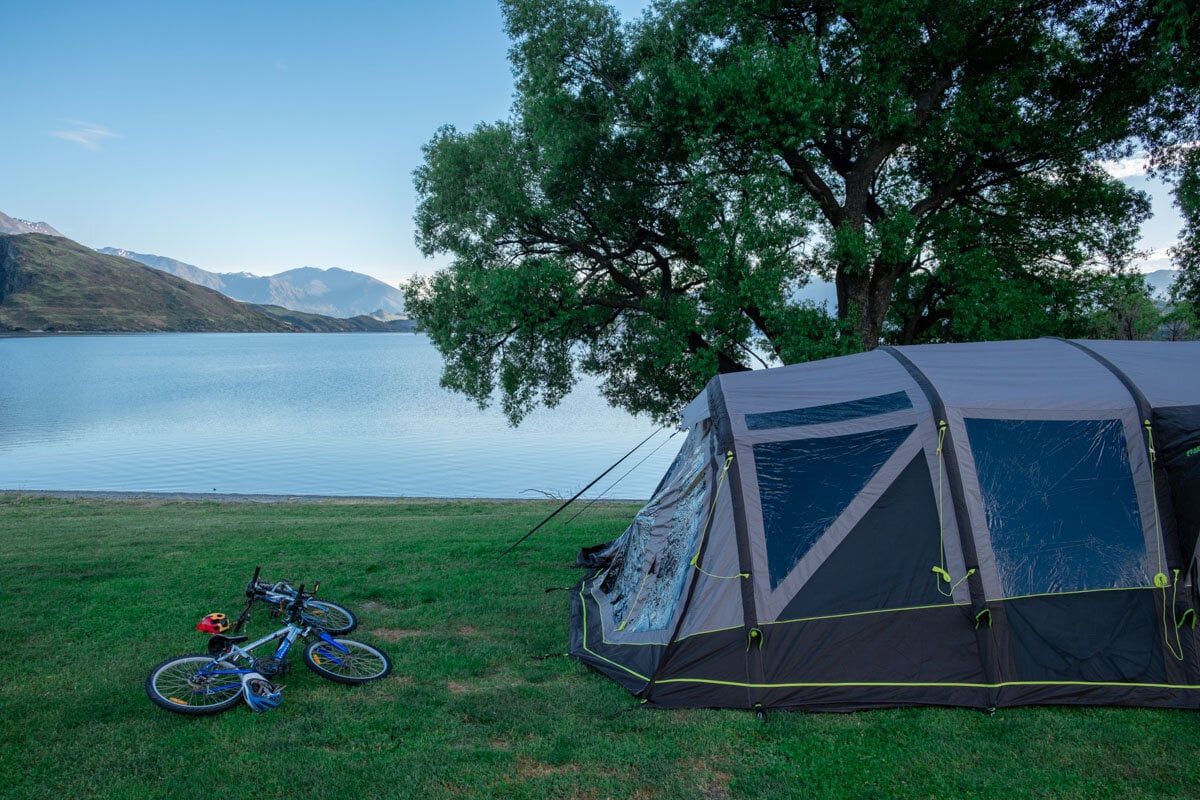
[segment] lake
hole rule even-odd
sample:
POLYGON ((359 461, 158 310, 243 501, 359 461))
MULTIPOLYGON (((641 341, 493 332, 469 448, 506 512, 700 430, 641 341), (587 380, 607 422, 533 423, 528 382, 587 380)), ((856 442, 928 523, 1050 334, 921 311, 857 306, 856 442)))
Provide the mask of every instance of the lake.
MULTIPOLYGON (((425 336, 414 334, 150 334, 136 335, 0 337, 0 489, 413 497, 570 497, 659 427, 605 405, 592 381, 583 383, 555 409, 539 409, 513 430, 496 406, 486 410, 439 387, 441 357, 425 336)), ((650 495, 683 440, 662 431, 585 495, 642 500, 650 495)))

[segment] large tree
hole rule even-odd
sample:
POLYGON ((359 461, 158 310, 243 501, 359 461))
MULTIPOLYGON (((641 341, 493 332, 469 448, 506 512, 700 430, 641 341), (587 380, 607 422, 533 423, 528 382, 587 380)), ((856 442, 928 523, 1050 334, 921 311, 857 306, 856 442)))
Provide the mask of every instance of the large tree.
MULTIPOLYGON (((1129 154, 1175 84, 1163 43, 1162 7, 1191 21, 1180 5, 1046 0, 787 2, 780 0, 684 0, 658 3, 638 22, 625 25, 611 7, 589 0, 506 0, 504 9, 518 91, 511 118, 463 133, 447 128, 436 134, 416 175, 418 240, 426 254, 449 253, 452 266, 406 286, 411 308, 446 358, 443 383, 484 403, 498 390, 513 422, 539 402, 554 404, 572 386, 578 369, 599 376, 610 401, 665 420, 713 374, 873 347, 885 339, 916 341, 954 335, 944 320, 975 315, 1003 289, 1042 314, 1081 303, 1071 277, 1098 265, 1119 265, 1129 257, 1146 201, 1104 174, 1095 162, 1129 154), (833 314, 793 299, 812 275, 834 282, 838 297, 833 314)), ((979 337, 1013 334, 959 324, 979 337)))
POLYGON ((510 121, 481 125, 466 134, 443 128, 425 148, 425 164, 416 172, 418 242, 427 253, 452 253, 453 267, 407 285, 409 306, 447 359, 442 383, 483 402, 499 387, 506 414, 515 422, 540 400, 552 405, 572 387, 577 367, 603 377, 602 389, 613 403, 663 419, 714 374, 747 368, 757 360, 831 354, 841 347, 835 324, 819 309, 789 302, 792 290, 804 281, 805 264, 796 251, 808 238, 811 212, 799 190, 770 168, 725 169, 719 153, 695 151, 677 131, 653 117, 657 100, 639 64, 643 43, 608 6, 590 2, 514 3, 505 5, 519 95, 510 121), (764 353, 754 351, 759 337, 770 344, 764 353))

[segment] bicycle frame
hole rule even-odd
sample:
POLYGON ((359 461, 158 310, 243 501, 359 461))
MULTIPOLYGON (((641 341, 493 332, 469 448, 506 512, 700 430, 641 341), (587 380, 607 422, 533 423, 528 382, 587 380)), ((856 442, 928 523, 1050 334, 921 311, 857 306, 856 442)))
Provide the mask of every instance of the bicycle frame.
MULTIPOLYGON (((253 642, 243 645, 231 643, 220 653, 213 656, 210 665, 201 668, 196 674, 206 676, 244 676, 255 674, 253 651, 262 646, 276 640, 282 640, 274 652, 273 657, 282 660, 287 656, 297 639, 307 636, 315 630, 311 627, 302 627, 290 622, 283 627, 253 642), (230 669, 213 667, 223 661, 246 661, 249 666, 230 669)), ((350 653, 347 649, 323 631, 317 630, 316 635, 339 652, 345 654, 350 653)), ((203 693, 209 694, 223 691, 229 688, 231 684, 224 684, 207 687, 203 693)), ((337 663, 342 663, 332 654, 327 654, 337 663)))
MULTIPOLYGON (((298 599, 304 608, 308 608, 309 601, 314 601, 319 607, 321 602, 314 600, 322 582, 317 581, 310 593, 305 593, 303 584, 298 588, 284 580, 271 583, 259 580, 261 567, 256 567, 252 578, 246 589, 246 596, 249 602, 246 613, 254 602, 261 602, 276 609, 273 613, 280 613, 288 609, 298 599)), ((239 626, 235 630, 240 632, 241 620, 239 617, 239 626)))
POLYGON ((274 584, 268 584, 261 582, 256 582, 255 589, 257 599, 268 604, 276 604, 290 602, 295 598, 296 589, 285 581, 281 581, 274 584))

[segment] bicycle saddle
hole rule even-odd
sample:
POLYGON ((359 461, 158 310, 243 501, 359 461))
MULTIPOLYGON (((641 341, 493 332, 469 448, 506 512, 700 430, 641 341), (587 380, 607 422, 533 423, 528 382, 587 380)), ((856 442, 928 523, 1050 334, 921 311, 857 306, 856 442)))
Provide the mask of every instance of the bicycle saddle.
POLYGON ((228 636, 223 634, 215 634, 210 637, 207 648, 209 654, 215 656, 225 651, 230 644, 236 644, 247 641, 250 637, 246 635, 228 636))

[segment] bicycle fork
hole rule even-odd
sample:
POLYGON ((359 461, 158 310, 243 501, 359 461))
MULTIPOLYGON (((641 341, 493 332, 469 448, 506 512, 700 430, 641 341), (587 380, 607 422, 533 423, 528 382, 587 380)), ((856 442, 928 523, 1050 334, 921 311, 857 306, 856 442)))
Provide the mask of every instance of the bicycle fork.
POLYGON ((330 636, 324 630, 318 633, 319 638, 330 646, 320 650, 319 653, 313 652, 313 658, 319 663, 323 660, 331 661, 339 667, 345 666, 345 662, 341 656, 348 656, 350 651, 330 636))

